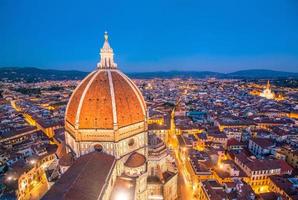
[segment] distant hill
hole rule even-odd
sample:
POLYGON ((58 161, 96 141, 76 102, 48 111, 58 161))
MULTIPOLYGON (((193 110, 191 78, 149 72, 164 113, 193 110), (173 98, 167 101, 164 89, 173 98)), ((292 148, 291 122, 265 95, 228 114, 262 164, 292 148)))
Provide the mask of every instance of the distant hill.
POLYGON ((231 73, 227 74, 229 77, 234 78, 248 78, 261 79, 266 78, 270 79, 283 78, 298 78, 298 73, 288 72, 279 71, 269 70, 255 69, 251 69, 253 70, 244 70, 238 71, 231 73))
POLYGON ((16 81, 21 80, 29 82, 35 82, 49 80, 80 80, 84 78, 88 73, 88 72, 77 71, 73 70, 63 70, 43 69, 30 67, 26 68, 12 67, 3 67, 5 68, 0 68, 0 80, 6 79, 10 80, 14 80, 16 81))
MULTIPOLYGON (((266 70, 244 70, 226 74, 207 71, 173 71, 163 72, 165 71, 153 72, 127 73, 132 78, 140 78, 144 79, 155 78, 208 78, 212 77, 219 78, 228 78, 251 79, 268 79, 289 78, 293 78, 298 79, 298 73, 284 72, 280 71, 266 70)), ((84 78, 88 73, 88 72, 77 71, 73 70, 63 70, 43 69, 30 67, 30 68, 9 67, 0 68, 0 80, 24 81, 29 82, 35 82, 49 80, 80 80, 84 78)))
POLYGON ((161 71, 157 72, 145 72, 133 73, 129 73, 129 76, 133 78, 144 78, 142 79, 151 78, 207 78, 211 77, 222 78, 226 75, 224 74, 215 72, 205 71, 169 71, 167 72, 161 71))

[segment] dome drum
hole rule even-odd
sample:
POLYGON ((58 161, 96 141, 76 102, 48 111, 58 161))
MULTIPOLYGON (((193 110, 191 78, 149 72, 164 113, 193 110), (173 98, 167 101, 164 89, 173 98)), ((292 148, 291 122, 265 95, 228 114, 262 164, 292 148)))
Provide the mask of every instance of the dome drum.
POLYGON ((124 172, 126 176, 133 177, 137 177, 144 173, 145 171, 146 173, 146 165, 142 165, 142 166, 134 168, 124 167, 124 172))
POLYGON ((137 152, 133 152, 128 158, 124 164, 124 170, 126 175, 131 177, 138 176, 145 172, 146 170, 146 157, 143 155, 137 152))
POLYGON ((77 141, 86 142, 99 141, 97 140, 104 141, 110 141, 117 142, 130 137, 146 131, 147 129, 145 122, 139 122, 135 124, 129 125, 126 127, 118 128, 120 129, 113 131, 115 130, 97 129, 75 129, 70 123, 66 121, 66 127, 65 125, 66 131, 77 141))

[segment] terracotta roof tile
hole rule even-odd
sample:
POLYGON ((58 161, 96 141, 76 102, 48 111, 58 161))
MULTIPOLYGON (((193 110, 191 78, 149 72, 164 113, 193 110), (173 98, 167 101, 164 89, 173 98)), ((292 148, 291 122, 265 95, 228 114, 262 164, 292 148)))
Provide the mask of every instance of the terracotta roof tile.
POLYGON ((121 127, 136 123, 144 120, 144 116, 141 105, 138 99, 137 95, 138 95, 133 88, 129 85, 128 80, 125 80, 120 74, 116 72, 112 72, 112 76, 114 87, 115 94, 115 98, 117 110, 117 116, 118 126, 121 127))
POLYGON ((88 83, 93 76, 94 74, 94 73, 89 76, 88 76, 81 82, 72 95, 68 104, 68 106, 66 112, 68 114, 64 115, 66 116, 66 121, 74 125, 79 102, 84 91, 88 83))
MULTIPOLYGON (((101 70, 94 73, 87 78, 85 78, 75 91, 68 104, 68 108, 66 114, 66 120, 75 127, 76 114, 79 114, 79 120, 78 129, 113 129, 114 127, 113 111, 112 100, 113 96, 111 93, 111 82, 109 81, 108 70, 101 70), (82 104, 80 111, 78 111, 78 108, 81 100, 82 104)), ((112 70, 111 73, 112 84, 114 89, 115 105, 116 110, 117 122, 119 128, 140 122, 145 120, 146 105, 142 96, 135 84, 118 70, 112 70)))
POLYGON ((42 199, 43 200, 81 200, 94 200, 101 199, 102 192, 107 184, 106 180, 107 180, 110 173, 113 169, 115 165, 115 158, 102 152, 95 151, 85 155, 77 159, 74 163, 49 190, 42 199))
POLYGON ((134 168, 142 166, 146 161, 146 160, 145 156, 136 152, 135 152, 131 154, 127 160, 124 165, 127 167, 134 168))
POLYGON ((110 90, 109 81, 107 72, 103 71, 98 73, 88 89, 84 98, 80 114, 79 121, 79 128, 90 128, 113 129, 113 115, 110 90))

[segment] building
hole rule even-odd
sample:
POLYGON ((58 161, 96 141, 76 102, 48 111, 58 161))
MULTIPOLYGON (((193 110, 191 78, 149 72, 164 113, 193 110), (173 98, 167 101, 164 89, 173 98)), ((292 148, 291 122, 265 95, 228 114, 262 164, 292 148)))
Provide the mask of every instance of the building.
MULTIPOLYGON (((199 151, 192 149, 190 149, 187 153, 187 159, 184 159, 185 161, 186 168, 190 175, 190 179, 194 185, 197 184, 203 180, 213 179, 212 169, 214 165, 211 160, 210 156, 205 152, 203 151, 199 151)), ((185 158, 185 156, 181 159, 185 158)))
MULTIPOLYGON (((164 193, 158 191, 156 195, 153 189, 148 194, 148 188, 150 185, 150 177, 148 157, 148 140, 147 113, 146 104, 141 93, 135 84, 124 74, 118 69, 113 57, 114 55, 113 50, 109 45, 107 32, 105 38, 104 44, 100 52, 101 59, 97 66, 97 69, 89 74, 79 85, 74 91, 70 99, 66 109, 65 124, 65 140, 68 153, 66 156, 73 155, 74 159, 71 163, 68 162, 61 162, 66 166, 61 177, 52 187, 43 198, 44 200, 53 199, 75 199, 95 200, 99 199, 108 200, 108 199, 115 200, 121 199, 126 200, 134 199, 139 200, 148 199, 155 195, 163 197, 164 193)), ((176 181, 171 181, 175 174, 166 174, 162 176, 164 181, 160 186, 164 189, 170 191, 164 191, 167 195, 167 199, 174 199, 178 196, 174 187, 176 181)), ((163 169, 162 172, 168 172, 162 164, 163 169)), ((66 161, 72 159, 63 159, 66 161)))
POLYGON ((271 91, 271 88, 269 80, 268 79, 266 87, 263 91, 263 92, 260 93, 260 96, 268 99, 273 99, 275 98, 275 94, 271 91))
POLYGON ((242 200, 252 200, 256 199, 255 195, 250 186, 246 184, 239 180, 235 180, 234 182, 230 183, 221 184, 216 181, 217 180, 213 180, 209 179, 211 180, 207 180, 200 182, 199 187, 198 195, 198 199, 203 200, 221 200, 225 199, 242 200))
POLYGON ((285 154, 287 163, 288 163, 293 167, 297 169, 298 167, 298 150, 293 150, 284 148, 283 147, 282 152, 285 154))
POLYGON ((240 142, 234 138, 230 139, 227 141, 227 150, 229 151, 234 150, 238 151, 242 150, 245 146, 245 144, 241 142, 240 142))
POLYGON ((272 191, 281 195, 285 198, 283 199, 293 200, 298 199, 298 191, 297 178, 291 178, 280 176, 273 176, 269 177, 269 186, 271 190, 272 191))
POLYGON ((50 186, 48 180, 46 168, 48 169, 49 166, 57 160, 57 145, 46 145, 48 146, 42 150, 44 151, 37 151, 34 155, 29 157, 25 160, 23 159, 18 161, 11 166, 9 171, 5 175, 5 180, 7 185, 14 185, 16 192, 18 200, 35 200, 39 199, 46 193, 50 186))
POLYGON ((148 141, 148 195, 148 199, 159 199, 172 200, 177 199, 177 181, 178 175, 177 170, 174 159, 170 155, 164 142, 158 137, 154 134, 149 134, 148 141))
POLYGON ((291 175, 293 170, 285 161, 281 160, 265 160, 267 159, 261 160, 257 159, 248 157, 243 153, 240 153, 235 155, 235 159, 234 160, 237 165, 245 172, 247 176, 244 180, 251 186, 256 193, 264 193, 269 191, 269 181, 268 177, 274 175, 291 175))
POLYGON ((244 172, 235 164, 233 160, 223 160, 215 167, 213 171, 214 177, 219 183, 226 183, 233 182, 233 180, 238 179, 243 179, 245 176, 244 172))
POLYGON ((149 120, 148 125, 148 133, 151 134, 151 133, 156 135, 160 138, 166 143, 168 141, 169 135, 171 131, 170 126, 170 120, 171 120, 169 116, 167 115, 160 117, 149 120))
POLYGON ((271 150, 275 145, 272 139, 264 138, 253 138, 249 140, 249 143, 248 147, 251 152, 257 157, 259 158, 260 157, 265 156, 270 154, 271 150))
POLYGON ((208 141, 212 142, 213 143, 223 144, 222 145, 224 148, 225 146, 226 148, 228 139, 225 133, 219 132, 213 132, 211 133, 207 133, 207 137, 208 141))

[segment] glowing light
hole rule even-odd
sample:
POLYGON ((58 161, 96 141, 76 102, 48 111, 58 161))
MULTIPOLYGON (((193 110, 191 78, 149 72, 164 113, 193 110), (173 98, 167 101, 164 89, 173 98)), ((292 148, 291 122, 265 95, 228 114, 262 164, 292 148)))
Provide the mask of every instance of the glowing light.
POLYGON ((34 165, 36 162, 36 160, 30 160, 30 164, 34 165))
POLYGON ((129 194, 127 192, 123 191, 118 191, 115 196, 115 199, 113 200, 129 200, 129 194))
POLYGON ((268 186, 264 185, 266 186, 261 186, 260 189, 260 193, 264 193, 268 191, 267 187, 268 189, 268 186))
POLYGON ((194 185, 192 186, 193 190, 196 190, 196 185, 194 185))
POLYGON ((274 99, 275 95, 271 90, 270 85, 269 79, 268 81, 265 89, 260 95, 262 97, 264 97, 268 99, 274 99))
POLYGON ((14 178, 12 176, 8 176, 7 179, 9 181, 10 181, 14 178))

